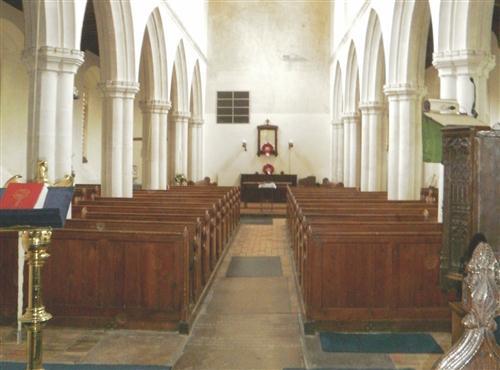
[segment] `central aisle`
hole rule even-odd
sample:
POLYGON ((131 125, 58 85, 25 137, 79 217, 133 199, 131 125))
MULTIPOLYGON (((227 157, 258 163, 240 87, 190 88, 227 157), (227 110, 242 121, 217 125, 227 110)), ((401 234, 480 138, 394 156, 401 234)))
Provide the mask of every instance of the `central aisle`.
POLYGON ((174 366, 174 370, 198 369, 209 370, 246 370, 250 369, 269 370, 281 370, 285 368, 304 368, 304 363, 300 335, 297 297, 287 244, 285 219, 256 219, 267 224, 242 224, 221 266, 211 291, 205 301, 182 355, 174 366))

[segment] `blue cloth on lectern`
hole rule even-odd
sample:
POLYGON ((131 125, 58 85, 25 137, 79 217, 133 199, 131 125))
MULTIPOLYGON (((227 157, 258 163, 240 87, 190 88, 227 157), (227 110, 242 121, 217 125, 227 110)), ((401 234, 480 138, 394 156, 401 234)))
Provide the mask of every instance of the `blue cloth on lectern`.
MULTIPOLYGON (((4 209, 0 210, 0 227, 32 226, 33 227, 48 227, 59 228, 63 227, 68 214, 68 211, 72 200, 74 189, 73 187, 49 187, 47 193, 43 208, 37 209, 4 209)), ((5 191, 5 188, 0 188, 0 200, 5 191)))
POLYGON ((68 213, 69 206, 70 206, 73 195, 74 188, 70 187, 49 187, 46 199, 43 208, 59 208, 61 217, 64 221, 68 213))

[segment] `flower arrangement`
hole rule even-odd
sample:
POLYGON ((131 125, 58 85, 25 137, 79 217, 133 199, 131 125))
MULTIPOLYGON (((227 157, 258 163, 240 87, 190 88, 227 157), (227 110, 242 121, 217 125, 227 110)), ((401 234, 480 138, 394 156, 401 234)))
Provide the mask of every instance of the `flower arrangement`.
POLYGON ((174 180, 175 184, 179 186, 186 185, 187 185, 187 180, 184 174, 176 174, 174 178, 174 180))

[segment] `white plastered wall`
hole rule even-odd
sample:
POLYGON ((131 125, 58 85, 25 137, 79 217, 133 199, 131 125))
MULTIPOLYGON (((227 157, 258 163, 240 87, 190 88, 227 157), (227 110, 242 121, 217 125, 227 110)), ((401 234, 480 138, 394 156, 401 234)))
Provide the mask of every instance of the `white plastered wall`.
POLYGON ((207 87, 205 137, 205 173, 221 185, 239 184, 240 173, 261 173, 264 163, 271 163, 275 168, 275 173, 292 173, 302 177, 314 175, 319 179, 330 176, 329 151, 330 122, 328 113, 329 47, 329 4, 320 2, 210 2, 209 7, 208 76, 207 87), (250 124, 216 124, 216 91, 250 91, 250 124), (267 118, 278 127, 278 157, 257 157, 257 125, 262 125, 267 118), (242 149, 242 139, 247 140, 247 152, 242 149), (294 146, 292 150, 287 149, 289 140, 293 140, 294 146))
POLYGON ((3 2, 0 2, 0 186, 13 175, 18 174, 26 178, 26 155, 27 123, 28 115, 27 111, 29 83, 27 70, 21 59, 21 54, 24 47, 24 21, 22 13, 3 2))

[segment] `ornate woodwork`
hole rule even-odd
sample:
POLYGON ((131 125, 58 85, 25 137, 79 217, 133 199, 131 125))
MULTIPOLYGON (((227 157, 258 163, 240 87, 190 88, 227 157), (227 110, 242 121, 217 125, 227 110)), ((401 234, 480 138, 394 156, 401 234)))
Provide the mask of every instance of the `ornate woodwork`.
POLYGON ((476 133, 481 130, 488 130, 490 127, 458 126, 450 126, 442 129, 443 133, 444 194, 443 205, 443 245, 441 253, 440 284, 444 289, 457 288, 463 271, 463 259, 470 239, 477 230, 478 218, 477 175, 478 171, 476 133))

